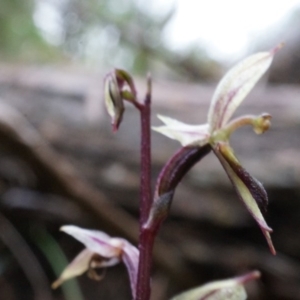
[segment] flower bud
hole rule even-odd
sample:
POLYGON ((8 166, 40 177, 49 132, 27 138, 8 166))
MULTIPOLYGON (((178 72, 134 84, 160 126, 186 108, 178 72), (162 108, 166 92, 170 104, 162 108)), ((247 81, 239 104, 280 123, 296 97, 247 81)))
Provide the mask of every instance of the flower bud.
POLYGON ((122 84, 119 84, 115 72, 111 72, 106 76, 104 84, 105 94, 105 103, 107 111, 111 118, 111 122, 113 127, 113 132, 117 131, 120 124, 122 120, 124 109, 124 105, 123 100, 121 94, 121 88, 122 84))

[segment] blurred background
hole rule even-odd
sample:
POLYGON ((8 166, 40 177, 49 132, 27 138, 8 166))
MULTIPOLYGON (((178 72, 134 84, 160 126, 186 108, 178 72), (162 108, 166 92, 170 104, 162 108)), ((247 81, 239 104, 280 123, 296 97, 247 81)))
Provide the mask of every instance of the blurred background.
MULTIPOLYGON (((0 0, 0 300, 57 300, 130 299, 130 289, 125 267, 121 265, 107 270, 105 278, 102 282, 91 281, 85 274, 54 291, 49 287, 70 260, 82 249, 82 245, 59 231, 61 225, 70 224, 103 230, 112 235, 124 237, 136 244, 137 236, 139 173, 139 117, 134 109, 128 106, 119 133, 111 133, 110 121, 103 107, 103 76, 114 67, 126 69, 134 75, 140 99, 144 97, 146 73, 151 72, 153 79, 153 124, 158 125, 157 112, 190 123, 197 124, 205 122, 208 107, 215 86, 226 70, 240 59, 257 51, 267 50, 284 41, 285 46, 276 56, 270 71, 239 109, 237 114, 269 112, 273 117, 273 127, 265 134, 257 137, 250 128, 240 129, 232 138, 232 145, 246 169, 263 183, 269 195, 270 202, 266 218, 268 223, 274 230, 272 237, 278 253, 275 257, 270 254, 261 232, 238 199, 220 165, 211 154, 192 169, 177 189, 170 217, 161 230, 155 246, 153 276, 153 300, 164 300, 181 291, 209 281, 235 276, 257 268, 263 275, 259 281, 247 284, 250 299, 300 300, 300 136, 300 0, 253 1, 129 0, 34 0, 0 0)), ((153 132, 153 185, 162 166, 178 148, 178 144, 153 132)))

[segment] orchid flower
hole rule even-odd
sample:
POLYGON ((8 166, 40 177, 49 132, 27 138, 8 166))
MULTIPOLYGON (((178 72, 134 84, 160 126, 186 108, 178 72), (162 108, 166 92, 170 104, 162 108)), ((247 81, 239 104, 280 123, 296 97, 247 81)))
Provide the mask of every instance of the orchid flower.
MULTIPOLYGON (((266 239, 272 253, 275 254, 275 250, 271 240, 270 234, 272 230, 267 224, 259 208, 266 208, 268 201, 267 195, 261 183, 253 177, 243 168, 229 144, 230 135, 238 128, 245 125, 251 125, 257 134, 263 133, 269 128, 271 116, 268 114, 263 114, 258 116, 248 115, 237 118, 230 121, 232 115, 254 86, 271 65, 274 55, 282 45, 280 45, 268 52, 263 52, 255 54, 245 59, 230 70, 223 78, 217 87, 212 99, 208 114, 207 123, 200 125, 189 125, 167 117, 159 115, 158 117, 166 126, 154 127, 154 130, 172 139, 179 141, 184 149, 198 149, 198 152, 194 151, 194 159, 200 160, 205 155, 212 150, 220 161, 236 191, 239 197, 243 202, 260 227, 266 239)), ((173 162, 179 161, 178 156, 186 155, 182 160, 186 165, 188 160, 187 151, 173 156, 173 162)), ((169 185, 165 190, 170 191, 170 185, 175 183, 166 182, 165 178, 159 179, 158 190, 162 186, 169 185)), ((192 163, 190 159, 189 166, 184 169, 184 173, 191 167, 192 163)), ((176 175, 180 180, 182 176, 176 175)), ((166 169, 165 174, 170 171, 166 169)))
POLYGON ((70 225, 61 227, 61 230, 72 236, 79 241, 84 244, 86 248, 76 256, 74 260, 68 265, 61 275, 51 286, 55 289, 65 281, 76 276, 78 276, 88 271, 90 276, 94 279, 102 279, 96 275, 95 268, 104 268, 113 266, 122 261, 126 266, 129 276, 133 298, 135 298, 137 281, 137 276, 139 256, 139 252, 137 248, 132 245, 126 240, 122 238, 112 238, 105 233, 100 231, 84 229, 70 225))
POLYGON ((172 298, 171 300, 220 300, 224 299, 229 300, 247 300, 247 295, 245 289, 243 285, 249 281, 256 279, 260 277, 260 273, 257 271, 253 271, 253 272, 237 277, 230 279, 222 280, 209 283, 202 286, 182 293, 172 298))

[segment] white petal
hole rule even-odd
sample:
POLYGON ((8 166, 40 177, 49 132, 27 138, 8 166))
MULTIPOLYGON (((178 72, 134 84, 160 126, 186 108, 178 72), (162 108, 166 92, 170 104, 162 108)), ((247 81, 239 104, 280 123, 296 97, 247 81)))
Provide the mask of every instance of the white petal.
POLYGON ((54 289, 61 285, 63 282, 74 277, 81 275, 88 270, 90 261, 94 253, 87 249, 84 249, 83 251, 78 254, 75 258, 64 270, 58 279, 52 284, 52 288, 54 289))
POLYGON ((240 104, 252 89, 257 82, 268 69, 272 62, 274 55, 281 46, 279 46, 268 52, 263 52, 255 54, 247 58, 232 68, 223 78, 218 85, 214 94, 212 100, 208 115, 208 122, 210 125, 211 132, 225 125, 240 104))
POLYGON ((60 229, 70 235, 85 245, 89 250, 102 256, 106 258, 118 257, 121 253, 122 249, 122 244, 117 242, 105 233, 100 231, 83 229, 72 225, 64 226, 60 229))
POLYGON ((88 249, 84 249, 83 251, 78 254, 75 258, 64 270, 58 279, 52 284, 52 288, 55 289, 61 285, 64 282, 74 277, 81 275, 86 272, 89 268, 104 268, 113 266, 119 263, 121 259, 115 257, 103 260, 97 260, 91 261, 92 257, 96 254, 88 249))
POLYGON ((122 259, 127 269, 130 281, 130 282, 132 293, 133 298, 135 299, 136 292, 137 286, 137 276, 138 272, 139 256, 139 252, 137 248, 132 245, 127 241, 123 239, 122 238, 123 244, 123 252, 122 259))
POLYGON ((158 119, 160 119, 165 125, 170 126, 185 126, 189 124, 184 123, 172 118, 165 116, 161 115, 157 115, 158 119))
POLYGON ((255 271, 245 275, 231 279, 224 280, 212 282, 204 285, 198 288, 193 289, 183 293, 171 299, 172 300, 233 300, 243 300, 247 299, 247 295, 245 290, 243 284, 250 280, 256 279, 260 276, 259 272, 255 271))
POLYGON ((197 125, 193 125, 187 124, 165 116, 158 115, 158 117, 161 121, 165 123, 166 126, 152 127, 152 129, 172 139, 179 141, 183 145, 181 146, 196 145, 201 146, 207 143, 209 137, 208 128, 209 128, 208 124, 197 125))

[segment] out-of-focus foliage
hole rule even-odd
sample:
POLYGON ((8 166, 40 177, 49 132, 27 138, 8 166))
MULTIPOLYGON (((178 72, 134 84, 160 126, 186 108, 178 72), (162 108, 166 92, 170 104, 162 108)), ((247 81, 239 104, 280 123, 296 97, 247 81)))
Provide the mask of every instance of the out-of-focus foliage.
POLYGON ((156 13, 149 11, 146 2, 135 0, 127 0, 123 1, 115 0, 106 1, 102 0, 97 1, 91 0, 38 0, 32 1, 2 0, 0 15, 0 58, 27 61, 51 60, 61 58, 68 58, 72 61, 82 62, 102 70, 106 70, 117 66, 139 74, 144 74, 149 71, 157 75, 174 78, 179 77, 189 79, 210 79, 218 72, 219 68, 218 64, 210 59, 206 53, 198 47, 193 47, 184 53, 179 54, 169 49, 164 40, 164 29, 172 18, 175 8, 171 8, 169 11, 156 13))
POLYGON ((274 35, 277 40, 283 40, 286 45, 285 50, 279 58, 276 63, 271 70, 269 81, 275 83, 293 83, 300 84, 300 8, 292 13, 286 20, 282 26, 276 31, 274 35))
POLYGON ((274 25, 265 32, 262 35, 254 47, 257 50, 271 48, 282 41, 285 45, 284 49, 278 55, 270 69, 269 78, 269 82, 277 84, 280 83, 287 83, 300 84, 300 9, 298 8, 290 14, 281 22, 274 25))
POLYGON ((191 50, 191 52, 181 56, 169 50, 163 39, 163 30, 172 17, 175 10, 174 7, 165 13, 155 15, 147 10, 147 4, 131 0, 121 1, 116 0, 106 1, 89 1, 71 0, 66 2, 62 9, 63 15, 65 34, 65 38, 64 47, 70 52, 94 63, 96 60, 101 66, 110 68, 116 65, 120 67, 134 71, 141 74, 145 74, 149 70, 153 71, 158 70, 162 73, 168 74, 177 72, 190 78, 206 78, 211 76, 215 70, 214 64, 203 51, 198 51, 198 55, 195 55, 195 51, 191 50))
POLYGON ((35 2, 28 0, 24 1, 14 0, 1 0, 0 13, 0 59, 3 60, 31 61, 35 62, 41 60, 49 60, 57 56, 53 48, 44 41, 34 23, 33 18, 35 7, 35 2))

